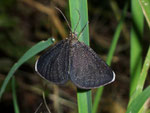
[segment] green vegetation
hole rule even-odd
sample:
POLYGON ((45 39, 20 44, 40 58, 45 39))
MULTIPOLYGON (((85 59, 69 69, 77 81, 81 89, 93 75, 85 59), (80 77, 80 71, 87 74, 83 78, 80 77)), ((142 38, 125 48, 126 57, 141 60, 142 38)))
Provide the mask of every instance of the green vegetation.
MULTIPOLYGON (((70 15, 71 28, 73 32, 77 32, 79 34, 84 26, 87 25, 81 34, 79 40, 90 46, 99 54, 99 52, 103 59, 108 51, 106 63, 114 69, 117 78, 115 82, 107 87, 101 87, 97 89, 85 90, 79 89, 71 85, 59 86, 48 83, 33 75, 35 59, 36 55, 53 44, 52 38, 45 41, 38 42, 54 35, 56 40, 66 37, 66 31, 62 24, 66 23, 58 17, 59 13, 57 15, 55 8, 50 8, 42 3, 31 0, 22 0, 21 2, 13 0, 0 1, 0 24, 2 32, 0 34, 0 39, 1 43, 0 48, 1 55, 0 56, 0 74, 2 75, 0 83, 0 102, 7 100, 7 94, 13 94, 11 99, 15 113, 22 113, 22 108, 24 101, 22 97, 28 98, 28 93, 32 95, 29 99, 31 99, 31 105, 36 100, 37 103, 35 105, 39 112, 42 105, 41 103, 38 109, 39 102, 34 98, 41 98, 43 92, 44 103, 48 112, 54 111, 60 113, 66 112, 67 113, 96 113, 103 112, 103 103, 112 101, 113 96, 129 103, 121 102, 120 107, 124 103, 125 107, 121 108, 128 113, 142 113, 150 111, 146 102, 150 97, 149 75, 150 59, 150 46, 149 44, 150 40, 146 37, 149 37, 150 17, 150 0, 139 0, 125 1, 121 3, 112 0, 109 4, 109 1, 98 1, 96 2, 84 0, 70 0, 66 3, 61 1, 59 5, 65 9, 65 15, 70 15), (120 85, 122 81, 126 83, 125 86, 120 85), (76 95, 77 97, 77 107, 75 103, 76 95), (28 91, 27 95, 22 93, 22 92, 28 91), (74 31, 77 24, 78 24, 76 31, 74 31), (8 72, 7 77, 3 76, 8 72), (107 36, 111 38, 110 40, 106 38, 107 36), (144 24, 144 19, 146 20, 146 24, 144 24), (69 8, 65 8, 68 4, 69 8), (34 13, 38 10, 38 14, 34 13), (26 22, 30 20, 30 24, 26 22), (44 96, 43 89, 46 94, 44 96), (131 30, 126 28, 131 27, 131 30), (129 91, 126 90, 129 86, 129 91), (106 98, 110 101, 107 102, 106 98), (66 109, 70 108, 67 112, 66 109), (129 38, 127 34, 130 34, 129 38), (21 75, 23 76, 15 76, 17 75, 21 75), (105 95, 103 100, 103 94, 105 95), (23 75, 27 77, 26 79, 23 75), (33 92, 33 95, 30 93, 33 92)), ((110 103, 113 107, 109 110, 113 113, 114 102, 117 106, 117 101, 110 103)), ((119 113, 121 111, 114 111, 119 113)), ((67 16, 67 17, 69 21, 69 16, 67 16)), ((105 112, 110 112, 106 110, 105 112)))

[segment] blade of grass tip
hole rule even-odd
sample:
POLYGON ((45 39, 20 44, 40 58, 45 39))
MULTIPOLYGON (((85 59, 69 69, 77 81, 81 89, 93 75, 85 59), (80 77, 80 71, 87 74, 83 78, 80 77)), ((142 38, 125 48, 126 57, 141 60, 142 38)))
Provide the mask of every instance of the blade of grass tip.
POLYGON ((143 13, 146 19, 149 26, 150 28, 150 0, 139 0, 143 13))
POLYGON ((126 113, 138 113, 139 111, 142 107, 148 98, 150 98, 150 86, 149 86, 142 92, 132 101, 127 110, 126 113))
POLYGON ((12 94, 13 98, 14 112, 16 113, 20 113, 19 108, 17 101, 16 91, 16 87, 14 86, 16 86, 15 81, 15 77, 13 75, 12 80, 12 94))
POLYGON ((134 98, 134 93, 136 90, 138 82, 139 77, 141 72, 142 64, 142 45, 141 43, 144 25, 144 23, 143 14, 140 6, 138 1, 136 0, 132 0, 131 3, 132 18, 132 22, 133 24, 131 29, 131 33, 130 50, 130 79, 131 77, 130 82, 130 99, 134 98))
MULTIPOLYGON (((116 46, 117 46, 117 41, 118 43, 119 38, 123 25, 124 21, 127 11, 128 7, 128 3, 126 3, 124 8, 123 11, 121 18, 118 24, 114 35, 113 38, 110 49, 109 50, 106 62, 110 67, 112 59, 112 58, 114 54, 116 46)), ((98 109, 98 105, 101 98, 104 87, 100 87, 97 91, 95 97, 92 110, 92 113, 96 113, 97 109, 98 109)))
POLYGON ((17 69, 26 61, 35 55, 51 45, 54 41, 54 39, 52 38, 49 39, 45 41, 42 41, 38 43, 31 48, 19 59, 17 63, 15 63, 8 73, 8 74, 5 79, 1 87, 0 92, 0 100, 2 96, 2 94, 3 94, 8 83, 11 78, 17 69))
MULTIPOLYGON (((78 20, 80 15, 80 21, 78 26, 77 27, 77 32, 80 33, 80 32, 85 25, 87 24, 88 20, 88 13, 87 0, 69 0, 69 5, 70 13, 71 23, 72 31, 73 31, 75 27, 79 20, 78 20), (79 15, 78 13, 79 10, 79 15)), ((81 113, 91 113, 92 111, 92 103, 91 94, 91 90, 85 90, 77 89, 77 96, 78 108, 78 112, 81 113)), ((82 34, 80 39, 79 40, 84 42, 85 44, 89 45, 89 29, 88 25, 87 25, 82 34)))

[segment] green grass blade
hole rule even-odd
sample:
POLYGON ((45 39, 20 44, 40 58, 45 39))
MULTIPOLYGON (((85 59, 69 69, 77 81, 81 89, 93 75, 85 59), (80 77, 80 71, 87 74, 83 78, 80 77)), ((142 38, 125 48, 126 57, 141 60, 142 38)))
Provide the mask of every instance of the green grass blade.
MULTIPOLYGON (((114 54, 116 46, 117 46, 117 43, 122 29, 124 21, 128 7, 128 3, 127 3, 124 8, 122 15, 117 27, 114 35, 113 38, 111 46, 109 50, 108 55, 106 62, 108 65, 111 65, 112 58, 114 54)), ((96 112, 98 108, 99 101, 100 101, 103 90, 104 87, 102 87, 97 90, 93 105, 92 112, 92 113, 96 113, 96 112)))
POLYGON ((150 48, 149 46, 148 52, 143 65, 142 71, 139 77, 137 87, 132 97, 135 97, 133 98, 131 98, 129 104, 128 105, 128 109, 130 105, 134 99, 142 92, 144 85, 148 72, 150 65, 150 48))
POLYGON ((91 90, 86 91, 84 90, 78 89, 77 92, 78 106, 78 112, 81 113, 91 113, 92 109, 92 101, 91 94, 91 90))
POLYGON ((142 11, 138 1, 136 0, 132 0, 131 2, 132 18, 133 25, 131 31, 131 37, 130 46, 131 44, 130 51, 130 80, 131 78, 130 83, 130 99, 135 97, 134 96, 133 93, 134 93, 137 87, 139 77, 141 72, 142 64, 142 46, 141 41, 143 32, 143 28, 144 24, 142 11))
POLYGON ((111 63, 113 56, 114 55, 118 40, 119 40, 120 35, 123 25, 124 21, 127 11, 128 7, 128 3, 126 3, 124 9, 120 20, 116 29, 115 34, 114 34, 112 43, 110 47, 110 49, 108 53, 108 56, 106 61, 108 65, 111 65, 111 63))
POLYGON ((17 63, 15 63, 9 72, 2 85, 0 91, 0 100, 2 96, 2 94, 3 94, 8 83, 11 78, 15 72, 22 64, 35 55, 51 45, 53 42, 53 41, 51 38, 45 41, 42 41, 35 45, 31 48, 19 59, 17 63))
POLYGON ((12 80, 12 94, 13 98, 14 112, 16 113, 20 113, 19 108, 17 101, 16 91, 15 84, 16 86, 15 81, 15 77, 13 75, 12 80))
MULTIPOLYGON (((76 26, 79 19, 79 15, 81 19, 80 18, 80 22, 77 28, 76 32, 77 32, 79 33, 84 26, 86 23, 87 25, 88 20, 88 13, 87 0, 69 0, 70 15, 71 23, 72 30, 74 30, 75 26, 76 26), (78 13, 79 10, 80 16, 78 13)), ((79 40, 84 42, 85 44, 89 45, 89 29, 88 24, 86 27, 82 33, 82 34, 79 40)))
POLYGON ((96 92, 93 105, 92 108, 92 113, 96 113, 97 112, 99 103, 102 96, 103 91, 104 87, 100 87, 96 92))
POLYGON ((129 106, 126 113, 138 113, 139 111, 142 107, 146 101, 150 96, 150 86, 148 87, 134 99, 129 106))
MULTIPOLYGON (((78 10, 80 14, 80 22, 77 28, 76 32, 78 32, 79 33, 84 26, 86 23, 87 25, 88 20, 88 15, 87 0, 69 0, 69 7, 70 11, 71 25, 73 32, 75 27, 76 26, 79 19, 79 17, 78 10)), ((83 90, 77 89, 77 93, 78 105, 78 109, 79 113, 91 113, 92 111, 92 107, 91 94, 91 90, 85 91, 87 90, 83 90)), ((88 45, 89 45, 89 31, 88 24, 86 27, 82 33, 82 34, 79 40, 83 42, 88 45)))
POLYGON ((146 19, 149 26, 150 28, 150 0, 139 0, 143 13, 146 19))
POLYGON ((148 72, 150 65, 150 47, 149 47, 147 55, 143 65, 142 71, 139 78, 138 83, 136 91, 137 90, 136 92, 138 93, 138 94, 142 92, 144 85, 148 72))

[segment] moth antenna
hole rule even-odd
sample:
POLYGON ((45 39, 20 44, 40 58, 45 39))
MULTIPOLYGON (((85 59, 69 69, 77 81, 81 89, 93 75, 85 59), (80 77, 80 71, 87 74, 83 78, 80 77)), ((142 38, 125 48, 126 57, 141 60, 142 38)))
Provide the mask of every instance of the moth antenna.
POLYGON ((80 32, 78 36, 78 40, 79 39, 82 33, 86 27, 89 23, 89 20, 84 26, 80 32))
POLYGON ((68 26, 71 32, 72 32, 71 26, 70 25, 67 19, 63 13, 59 8, 55 7, 55 9, 57 9, 62 15, 67 23, 68 26))
POLYGON ((76 31, 78 24, 79 26, 80 18, 81 18, 80 13, 78 9, 75 10, 78 12, 79 18, 74 30, 74 33, 76 31))

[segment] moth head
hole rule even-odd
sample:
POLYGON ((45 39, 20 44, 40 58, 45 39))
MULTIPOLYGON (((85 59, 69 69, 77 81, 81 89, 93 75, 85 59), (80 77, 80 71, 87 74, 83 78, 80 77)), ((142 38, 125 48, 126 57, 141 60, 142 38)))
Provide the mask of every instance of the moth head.
POLYGON ((69 37, 72 39, 77 38, 77 33, 75 32, 70 32, 69 37))

